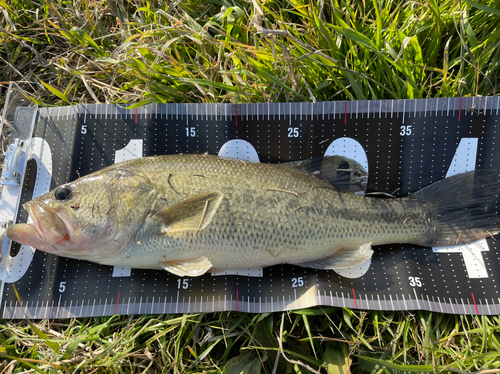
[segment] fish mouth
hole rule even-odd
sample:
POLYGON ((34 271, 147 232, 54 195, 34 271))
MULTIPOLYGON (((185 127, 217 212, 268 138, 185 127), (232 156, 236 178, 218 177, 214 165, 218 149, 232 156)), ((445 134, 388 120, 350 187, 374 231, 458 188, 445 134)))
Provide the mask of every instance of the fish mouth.
POLYGON ((64 221, 51 209, 43 205, 30 201, 24 205, 33 223, 21 223, 10 226, 7 230, 6 234, 8 238, 21 244, 29 245, 35 248, 52 253, 58 252, 54 245, 65 240, 69 240, 69 232, 64 221))

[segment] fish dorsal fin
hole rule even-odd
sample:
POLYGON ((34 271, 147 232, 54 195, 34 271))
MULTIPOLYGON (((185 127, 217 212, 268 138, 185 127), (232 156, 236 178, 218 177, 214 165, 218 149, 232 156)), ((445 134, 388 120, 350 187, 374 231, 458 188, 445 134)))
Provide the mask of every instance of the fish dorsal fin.
POLYGON ((368 174, 361 164, 354 160, 343 156, 338 156, 327 156, 283 163, 282 165, 294 168, 306 173, 314 176, 330 184, 343 192, 349 192, 353 193, 366 191, 368 174))
POLYGON ((154 214, 153 219, 161 221, 162 233, 168 234, 176 232, 187 231, 199 231, 205 229, 210 223, 219 207, 224 195, 220 192, 207 192, 194 195, 173 204, 171 204, 154 214))
POLYGON ((359 248, 342 250, 329 257, 304 263, 296 264, 302 267, 305 267, 322 270, 331 270, 347 268, 358 265, 370 259, 373 253, 371 249, 371 243, 367 243, 360 246, 359 248))
POLYGON ((192 277, 196 276, 200 276, 206 273, 212 266, 211 262, 204 256, 203 256, 193 260, 184 260, 175 261, 161 262, 160 265, 163 269, 178 276, 188 276, 192 277))

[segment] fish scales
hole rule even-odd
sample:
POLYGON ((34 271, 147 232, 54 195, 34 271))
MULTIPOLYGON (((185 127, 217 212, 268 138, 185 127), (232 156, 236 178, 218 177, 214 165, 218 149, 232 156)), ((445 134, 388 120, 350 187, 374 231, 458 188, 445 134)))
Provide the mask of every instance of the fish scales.
MULTIPOLYGON (((167 247, 171 249, 172 256, 177 259, 186 253, 195 258, 206 255, 216 269, 260 266, 264 263, 270 265, 287 262, 300 263, 331 255, 340 249, 356 248, 365 243, 377 244, 402 241, 410 237, 420 242, 428 230, 421 218, 417 228, 414 217, 410 217, 405 203, 363 197, 339 192, 327 183, 289 167, 257 163, 240 162, 201 155, 193 161, 180 156, 169 162, 167 169, 160 158, 151 158, 151 164, 141 168, 154 185, 165 186, 169 175, 171 186, 164 191, 168 201, 174 203, 193 194, 209 191, 221 191, 224 195, 224 199, 209 227, 199 232, 184 232, 174 235, 158 236, 152 234, 160 229, 153 225, 142 230, 135 241, 123 255, 115 260, 120 264, 129 259, 131 263, 137 265, 134 253, 146 250, 155 257, 167 247)), ((169 261, 169 255, 163 254, 165 260, 169 261)))
POLYGON ((460 244, 498 233, 500 224, 495 214, 485 212, 483 207, 495 197, 498 187, 498 171, 480 171, 464 174, 437 182, 407 197, 398 199, 382 199, 341 192, 329 183, 298 168, 287 165, 253 163, 204 155, 171 155, 147 157, 116 164, 62 186, 25 204, 34 223, 13 225, 6 231, 9 238, 54 254, 97 262, 102 264, 166 270, 178 275, 198 276, 206 272, 228 268, 246 268, 287 263, 322 269, 337 269, 353 266, 371 258, 371 246, 394 243, 410 243, 418 245, 439 245, 460 244))

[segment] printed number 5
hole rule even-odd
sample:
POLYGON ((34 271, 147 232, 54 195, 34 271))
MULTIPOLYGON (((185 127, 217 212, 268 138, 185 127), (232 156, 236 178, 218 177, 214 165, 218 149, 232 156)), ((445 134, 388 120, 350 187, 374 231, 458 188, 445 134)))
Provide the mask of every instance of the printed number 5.
POLYGON ((62 293, 65 291, 66 287, 66 282, 60 282, 59 288, 59 292, 62 293))
POLYGON ((422 287, 421 277, 409 277, 409 282, 411 287, 422 287))
POLYGON ((84 123, 81 127, 81 134, 86 134, 87 132, 87 125, 85 124, 84 123))

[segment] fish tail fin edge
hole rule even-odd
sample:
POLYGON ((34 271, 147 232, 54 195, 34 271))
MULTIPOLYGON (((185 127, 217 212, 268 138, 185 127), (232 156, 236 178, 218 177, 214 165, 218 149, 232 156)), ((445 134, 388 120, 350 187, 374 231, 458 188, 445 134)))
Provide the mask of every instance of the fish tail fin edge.
POLYGON ((434 183, 410 195, 409 198, 420 201, 430 212, 433 222, 430 235, 423 245, 436 247, 443 246, 465 244, 487 237, 492 237, 500 232, 500 218, 495 211, 491 209, 500 188, 500 170, 477 170, 456 175, 434 183))

